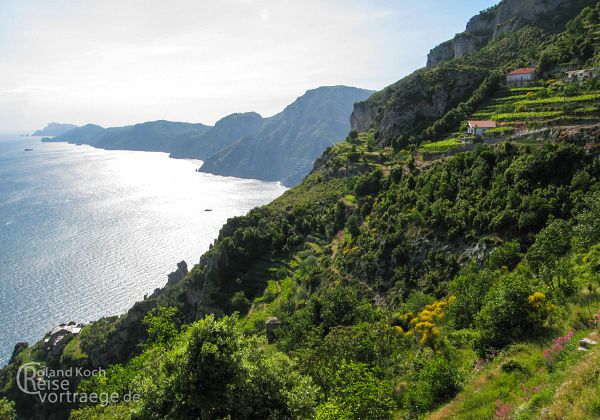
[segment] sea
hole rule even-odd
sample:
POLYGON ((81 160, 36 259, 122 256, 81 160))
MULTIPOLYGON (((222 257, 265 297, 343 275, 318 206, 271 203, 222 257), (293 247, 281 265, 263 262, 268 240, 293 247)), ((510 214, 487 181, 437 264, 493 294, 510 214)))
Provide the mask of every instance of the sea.
POLYGON ((196 172, 202 161, 169 159, 166 153, 102 150, 83 145, 60 143, 42 143, 39 138, 0 134, 0 367, 7 363, 16 342, 36 342, 54 326, 64 322, 88 322, 107 316, 122 314, 145 295, 166 284, 167 274, 175 270, 178 262, 185 259, 190 269, 209 247, 228 218, 245 214, 252 208, 267 204, 287 190, 278 183, 218 176, 196 172))

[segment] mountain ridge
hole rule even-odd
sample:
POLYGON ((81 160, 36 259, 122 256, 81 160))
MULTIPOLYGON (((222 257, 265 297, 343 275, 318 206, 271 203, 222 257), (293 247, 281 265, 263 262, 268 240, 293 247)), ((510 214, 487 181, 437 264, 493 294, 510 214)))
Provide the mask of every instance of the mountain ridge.
POLYGON ((316 158, 329 146, 342 139, 351 127, 349 119, 354 103, 370 96, 372 91, 340 85, 336 86, 324 86, 309 90, 279 113, 265 119, 256 112, 236 113, 224 117, 213 126, 161 120, 120 127, 105 128, 92 124, 76 128, 54 137, 41 139, 44 141, 78 143, 109 150, 128 150, 165 152, 174 158, 198 159, 205 161, 199 171, 220 175, 280 182, 287 186, 293 186, 299 183, 310 171, 316 158))

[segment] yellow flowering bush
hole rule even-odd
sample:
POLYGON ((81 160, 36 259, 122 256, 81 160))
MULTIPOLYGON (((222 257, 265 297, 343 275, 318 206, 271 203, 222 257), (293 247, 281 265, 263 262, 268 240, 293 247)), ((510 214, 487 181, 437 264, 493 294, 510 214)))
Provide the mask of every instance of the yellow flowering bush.
MULTIPOLYGON (((415 336, 422 346, 429 346, 433 347, 435 340, 440 335, 439 324, 444 319, 444 310, 452 303, 455 298, 451 296, 426 306, 416 315, 409 312, 405 313, 402 317, 402 321, 407 321, 409 326, 406 332, 406 336, 415 336)), ((396 327, 396 331, 403 332, 402 327, 396 327)))
POLYGON ((541 292, 537 291, 528 297, 528 301, 531 311, 531 317, 541 322, 547 318, 555 309, 555 305, 549 302, 545 294, 541 292))

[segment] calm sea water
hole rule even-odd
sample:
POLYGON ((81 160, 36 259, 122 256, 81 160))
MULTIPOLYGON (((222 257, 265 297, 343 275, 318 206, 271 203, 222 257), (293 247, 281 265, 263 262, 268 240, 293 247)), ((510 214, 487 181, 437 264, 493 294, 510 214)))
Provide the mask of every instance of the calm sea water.
POLYGON ((136 301, 166 283, 166 275, 176 268, 176 263, 184 258, 190 268, 209 247, 228 218, 245 213, 254 207, 270 202, 286 190, 280 184, 195 173, 199 161, 173 160, 162 153, 107 151, 61 143, 40 143, 39 139, 0 135, 0 324, 3 330, 0 336, 0 366, 6 363, 17 341, 35 342, 56 324, 70 321, 87 322, 101 317, 123 313, 136 301))

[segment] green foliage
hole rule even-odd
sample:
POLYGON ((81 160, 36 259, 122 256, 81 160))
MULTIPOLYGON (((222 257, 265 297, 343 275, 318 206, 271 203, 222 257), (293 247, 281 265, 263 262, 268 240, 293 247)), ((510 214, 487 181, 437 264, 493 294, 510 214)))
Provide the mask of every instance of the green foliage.
POLYGON ((480 354, 485 355, 489 350, 501 348, 516 340, 535 336, 539 328, 539 319, 534 317, 536 311, 529 303, 528 298, 533 293, 533 288, 528 278, 521 274, 514 273, 501 278, 497 281, 485 296, 482 308, 476 318, 479 334, 476 345, 480 354))
POLYGON ((496 73, 486 78, 478 88, 473 93, 469 100, 448 111, 444 116, 428 128, 422 132, 422 137, 428 139, 439 139, 448 134, 456 130, 465 119, 472 113, 495 93, 499 90, 503 79, 502 75, 496 73))
POLYGON ((510 241, 504 243, 492 251, 489 255, 486 261, 487 266, 492 269, 500 269, 505 267, 510 270, 514 269, 521 260, 523 256, 521 253, 521 244, 517 241, 510 241))
POLYGON ((377 193, 381 187, 381 182, 383 175, 381 171, 377 170, 369 174, 364 175, 359 178, 356 183, 354 191, 357 197, 363 197, 367 195, 371 195, 377 193))
POLYGON ((0 419, 5 420, 12 420, 16 419, 16 414, 13 402, 5 398, 1 398, 0 401, 0 419))
POLYGON ((173 307, 161 307, 156 310, 147 314, 144 318, 143 322, 147 327, 148 338, 151 343, 165 343, 171 340, 177 333, 177 328, 175 324, 175 318, 177 314, 177 309, 173 307))
POLYGON ((459 139, 452 138, 450 139, 435 142, 422 144, 419 150, 420 152, 431 153, 441 153, 462 148, 463 144, 459 139))
POLYGON ((587 8, 567 25, 566 31, 558 36, 551 42, 546 45, 540 56, 538 67, 542 72, 549 72, 554 71, 562 64, 568 64, 572 66, 593 66, 600 63, 600 52, 598 49, 597 34, 600 27, 600 4, 597 4, 595 8, 587 8))
POLYGON ((492 286, 494 282, 494 274, 487 270, 479 270, 476 266, 471 265, 452 281, 450 285, 450 290, 455 298, 449 309, 449 318, 453 321, 454 325, 457 329, 466 328, 470 327, 483 305, 485 297, 492 286))
POLYGON ((392 388, 389 383, 380 380, 370 371, 366 365, 352 362, 343 362, 332 381, 331 396, 326 403, 317 408, 316 419, 382 419, 391 418, 395 405, 392 396, 392 388))
POLYGON ((325 290, 319 300, 320 304, 320 314, 324 327, 328 329, 341 325, 350 325, 355 322, 359 315, 360 308, 357 293, 354 288, 341 286, 325 290))
POLYGON ((243 291, 239 291, 234 294, 231 300, 231 306, 233 310, 239 312, 243 314, 247 313, 250 308, 251 304, 250 300, 246 297, 243 291))
POLYGON ((587 197, 585 203, 585 209, 576 215, 577 224, 575 228, 576 236, 576 243, 582 247, 589 247, 600 242, 600 218, 597 216, 600 215, 600 192, 594 192, 587 197))
POLYGON ((360 233, 360 222, 357 216, 355 215, 351 215, 348 219, 346 223, 346 228, 348 232, 353 237, 357 237, 360 233))
POLYGON ((534 243, 527 252, 526 259, 528 264, 536 275, 543 281, 550 291, 554 293, 570 295, 574 292, 574 286, 570 272, 561 258, 570 250, 572 234, 572 229, 569 223, 563 220, 554 220, 549 223, 547 227, 538 234, 534 243))
POLYGON ((425 361, 418 371, 416 381, 407 391, 405 395, 405 405, 411 413, 418 414, 422 414, 434 408, 441 403, 453 397, 461 389, 460 380, 460 376, 457 367, 442 357, 434 357, 433 359, 425 361))
POLYGON ((141 418, 153 418, 166 416, 172 418, 222 418, 228 416, 235 418, 305 418, 313 413, 318 390, 308 378, 299 374, 293 362, 286 356, 277 352, 266 354, 261 348, 259 341, 242 337, 236 329, 236 318, 225 318, 218 320, 209 316, 189 327, 182 338, 181 345, 173 349, 160 365, 161 380, 150 384, 142 401, 141 418))

